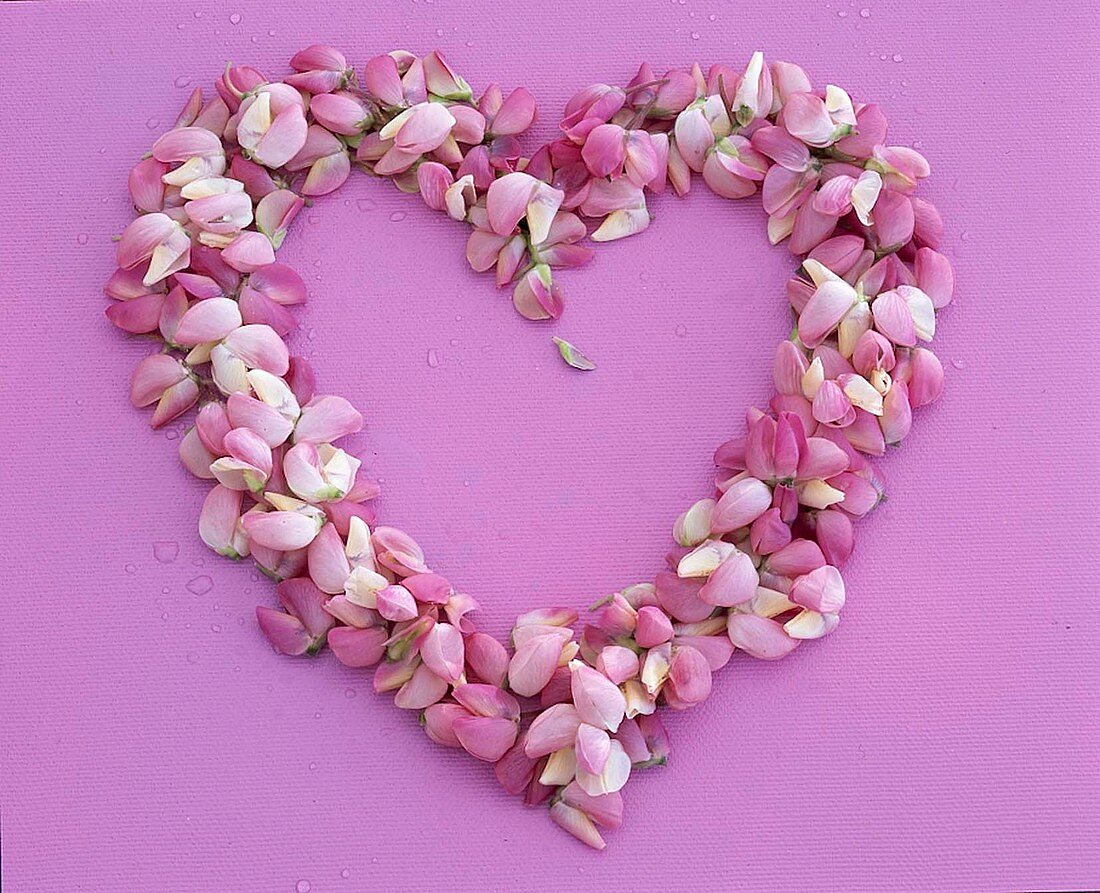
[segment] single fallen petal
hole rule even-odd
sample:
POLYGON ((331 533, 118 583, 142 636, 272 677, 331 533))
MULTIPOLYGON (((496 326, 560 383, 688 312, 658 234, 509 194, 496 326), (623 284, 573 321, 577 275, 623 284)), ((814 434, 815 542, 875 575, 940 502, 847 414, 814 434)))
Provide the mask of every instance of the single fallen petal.
POLYGON ((590 371, 595 369, 596 365, 575 347, 567 341, 555 336, 552 340, 557 346, 559 354, 566 363, 573 368, 583 371, 590 371))

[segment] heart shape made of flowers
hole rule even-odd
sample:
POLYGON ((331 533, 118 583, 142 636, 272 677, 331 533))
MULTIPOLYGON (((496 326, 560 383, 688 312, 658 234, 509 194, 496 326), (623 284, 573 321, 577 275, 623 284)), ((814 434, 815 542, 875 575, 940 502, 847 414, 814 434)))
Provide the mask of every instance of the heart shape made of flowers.
MULTIPOLYGON (((586 844, 603 848, 601 831, 622 823, 622 789, 633 771, 665 762, 669 746, 658 708, 685 709, 709 697, 713 674, 739 653, 772 660, 836 629, 846 593, 839 569, 853 550, 853 522, 879 503, 882 484, 870 461, 909 433, 913 411, 940 396, 944 370, 926 343, 954 289, 952 267, 938 249, 944 226, 934 207, 913 193, 930 168, 919 152, 886 144, 886 118, 875 103, 855 103, 836 85, 817 92, 801 67, 753 55, 743 71, 719 64, 657 74, 645 63, 625 87, 593 84, 568 102, 558 139, 526 156, 517 139, 537 118, 530 93, 491 86, 478 98, 436 51, 422 58, 401 50, 371 58, 360 76, 339 50, 316 44, 292 57, 293 74, 274 82, 252 67, 227 67, 206 102, 200 88, 128 178, 137 217, 118 239, 118 269, 106 285, 112 324, 161 343, 134 371, 130 396, 158 428, 202 404, 180 444, 180 460, 197 477, 215 482, 202 507, 198 530, 206 546, 233 560, 249 556, 276 584, 279 607, 257 607, 258 626, 281 654, 313 655, 326 647, 349 668, 374 667, 373 687, 420 717, 431 740, 492 764, 502 787, 531 804, 549 803, 550 818, 586 844), (775 392, 765 408, 747 411, 745 432, 717 447, 715 492, 688 508, 675 522, 666 571, 598 601, 578 635, 573 608, 538 609, 518 617, 507 645, 475 629, 472 598, 433 569, 412 536, 374 521, 378 486, 360 473, 360 460, 334 444, 362 427, 363 417, 346 399, 315 393, 313 370, 284 343, 308 294, 301 278, 275 256, 306 200, 337 190, 356 165, 471 227, 466 254, 471 266, 511 288, 516 311, 533 321, 558 318, 564 305, 553 270, 586 264, 594 252, 583 240, 607 241, 637 234, 648 226, 647 195, 688 192, 696 172, 716 194, 733 200, 762 192, 769 241, 787 243, 802 263, 786 287, 797 325, 774 353, 775 392)), ((579 370, 592 365, 562 341, 561 356, 579 370)))

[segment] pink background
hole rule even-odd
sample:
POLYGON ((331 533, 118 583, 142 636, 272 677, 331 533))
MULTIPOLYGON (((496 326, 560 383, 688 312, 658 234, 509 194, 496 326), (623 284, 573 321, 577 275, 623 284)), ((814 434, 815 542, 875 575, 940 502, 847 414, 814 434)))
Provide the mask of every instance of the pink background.
MULTIPOLYGON (((5 891, 507 889, 988 890, 1100 888, 1100 650, 1097 646, 1096 382, 1097 98, 1095 22, 1036 2, 888 4, 878 0, 736 4, 714 0, 537 4, 413 0, 376 4, 136 2, 3 4, 0 13, 4 214, 0 215, 0 369, 6 583, 0 627, 3 881, 5 891), (281 75, 293 50, 317 40, 340 44, 357 64, 389 48, 442 49, 475 86, 529 84, 541 102, 545 137, 571 91, 596 80, 626 81, 644 58, 658 67, 719 60, 742 64, 756 47, 886 107, 895 141, 920 147, 936 172, 925 191, 945 212, 959 298, 940 318, 949 391, 884 463, 891 500, 861 526, 844 623, 835 635, 775 665, 735 659, 706 706, 671 718, 672 762, 629 782, 626 824, 603 855, 588 851, 500 792, 486 767, 430 744, 413 721, 370 693, 369 678, 333 662, 280 659, 258 636, 252 608, 273 598, 267 582, 204 551, 193 527, 203 490, 176 466, 177 429, 152 434, 127 403, 127 375, 148 347, 113 330, 101 316, 115 235, 130 218, 124 175, 199 82, 209 84, 228 58, 281 75)), ((566 276, 567 314, 555 328, 524 323, 488 282, 463 268, 463 230, 382 184, 358 177, 303 215, 283 254, 305 272, 313 293, 296 346, 315 362, 322 385, 348 395, 369 419, 357 446, 383 484, 382 517, 417 534, 436 566, 483 600, 482 623, 500 633, 528 606, 585 603, 657 570, 675 514, 707 489, 712 447, 738 430, 745 407, 767 396, 771 348, 789 325, 781 297, 790 257, 766 245, 758 203, 726 203, 705 193, 654 202, 655 223, 644 236, 601 248, 592 267, 566 276), (551 333, 570 338, 601 366, 583 377, 553 355, 551 333)))

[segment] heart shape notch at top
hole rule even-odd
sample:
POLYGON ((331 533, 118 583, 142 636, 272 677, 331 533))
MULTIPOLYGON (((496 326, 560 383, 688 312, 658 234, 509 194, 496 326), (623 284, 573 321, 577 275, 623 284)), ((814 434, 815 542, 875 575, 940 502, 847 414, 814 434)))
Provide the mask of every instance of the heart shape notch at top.
POLYGON ((944 228, 934 206, 914 194, 929 165, 912 149, 886 145, 886 118, 875 104, 856 104, 838 86, 816 91, 802 68, 754 54, 743 71, 720 65, 656 73, 645 64, 625 87, 593 84, 566 105, 560 138, 526 156, 517 138, 537 117, 530 93, 491 86, 478 97, 441 57, 397 51, 370 59, 360 76, 338 49, 313 45, 290 60, 295 73, 274 82, 253 68, 227 66, 208 101, 196 89, 177 121, 130 172, 130 192, 139 215, 120 237, 107 317, 126 332, 157 337, 161 349, 138 364, 130 384, 133 404, 152 408, 153 427, 174 423, 201 403, 180 441, 180 460, 196 477, 215 482, 202 507, 198 532, 208 547, 233 560, 248 556, 276 583, 279 607, 257 607, 258 625, 278 652, 298 656, 328 649, 348 667, 374 667, 373 687, 420 717, 430 738, 492 764, 505 791, 548 806, 552 820, 594 848, 622 821, 622 789, 633 771, 665 762, 669 742, 657 710, 690 708, 711 694, 712 674, 739 653, 772 660, 836 629, 846 593, 839 569, 853 551, 853 526, 881 500, 881 480, 871 461, 909 433, 913 410, 934 401, 943 389, 943 366, 926 346, 954 289, 952 266, 938 250, 944 228), (695 173, 719 196, 741 199, 761 189, 771 243, 785 241, 802 264, 785 289, 797 323, 774 353, 775 392, 764 408, 747 411, 745 432, 717 447, 715 489, 676 519, 666 571, 596 602, 579 633, 577 610, 537 609, 517 618, 508 646, 475 629, 475 600, 434 570, 412 536, 374 521, 377 486, 337 440, 362 428, 362 415, 343 397, 317 394, 312 368, 285 345, 307 288, 275 255, 305 201, 338 189, 355 166, 385 178, 471 228, 466 256, 475 271, 493 271, 522 316, 555 319, 564 307, 553 269, 583 265, 593 254, 582 240, 605 241, 636 234, 648 226, 648 195, 689 190, 695 173))

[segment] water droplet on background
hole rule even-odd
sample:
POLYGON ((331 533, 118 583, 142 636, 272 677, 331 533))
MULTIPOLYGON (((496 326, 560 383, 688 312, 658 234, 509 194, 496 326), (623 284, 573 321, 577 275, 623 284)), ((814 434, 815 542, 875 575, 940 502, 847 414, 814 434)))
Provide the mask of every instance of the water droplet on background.
POLYGON ((153 545, 154 558, 161 563, 167 564, 175 561, 178 556, 179 550, 179 544, 173 541, 156 541, 153 545))
POLYGON ((178 88, 185 88, 191 84, 191 78, 186 75, 181 75, 174 79, 174 85, 178 88))
POLYGON ((81 245, 86 245, 89 240, 89 236, 85 233, 79 233, 76 238, 77 243, 81 245))
POLYGON ((677 337, 685 337, 687 333, 687 329, 685 325, 681 324, 676 326, 675 333, 677 337))
POLYGON ((430 349, 427 353, 427 365, 432 368, 437 368, 440 363, 438 355, 435 349, 430 349))
POLYGON ((158 119, 150 117, 146 122, 146 127, 150 130, 155 130, 159 127, 160 123, 158 119))
POLYGON ((405 211, 393 211, 389 216, 389 220, 393 222, 400 222, 406 219, 407 215, 405 211))
POLYGON ((212 624, 210 628, 212 632, 216 633, 220 633, 222 631, 222 627, 217 624, 212 624))
POLYGON ((297 882, 296 889, 297 893, 310 893, 311 889, 311 884, 308 880, 302 879, 297 882))
POLYGON ((229 16, 229 20, 231 24, 236 25, 240 23, 243 17, 238 13, 234 13, 229 16))
POLYGON ((350 869, 346 868, 341 871, 341 878, 346 879, 350 878, 351 873, 350 869))
POLYGON ((132 575, 136 573, 136 569, 135 564, 129 563, 124 566, 124 570, 126 574, 132 575))
POLYGON ((359 210, 363 212, 369 212, 377 209, 377 204, 374 200, 367 198, 356 199, 356 205, 359 210))
POLYGON ((213 581, 208 575, 200 575, 191 579, 186 585, 186 589, 190 592, 196 595, 202 595, 209 591, 213 586, 213 581))
POLYGON ((352 699, 356 697, 356 693, 354 689, 348 687, 345 691, 345 698, 352 699))
POLYGON ((187 662, 193 665, 199 663, 199 655, 195 652, 188 652, 186 657, 187 662))
POLYGON ((859 14, 861 18, 866 19, 870 18, 871 12, 869 8, 862 8, 859 14))

